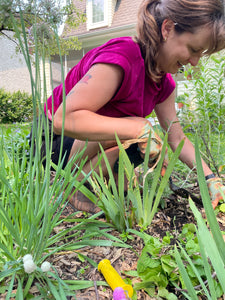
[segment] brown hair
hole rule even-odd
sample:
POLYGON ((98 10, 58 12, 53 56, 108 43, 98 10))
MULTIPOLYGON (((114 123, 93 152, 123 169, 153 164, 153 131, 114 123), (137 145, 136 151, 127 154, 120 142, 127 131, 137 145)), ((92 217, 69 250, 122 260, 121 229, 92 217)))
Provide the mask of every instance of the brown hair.
POLYGON ((141 5, 138 14, 137 35, 134 39, 139 44, 145 61, 146 71, 147 75, 153 80, 157 82, 162 76, 162 74, 158 68, 156 61, 158 54, 159 47, 163 40, 161 32, 161 27, 164 20, 169 19, 173 21, 175 25, 175 31, 179 34, 186 32, 194 33, 200 26, 211 26, 212 30, 212 36, 210 46, 204 54, 209 55, 225 48, 225 28, 224 5, 223 0, 148 0, 144 0, 141 5))

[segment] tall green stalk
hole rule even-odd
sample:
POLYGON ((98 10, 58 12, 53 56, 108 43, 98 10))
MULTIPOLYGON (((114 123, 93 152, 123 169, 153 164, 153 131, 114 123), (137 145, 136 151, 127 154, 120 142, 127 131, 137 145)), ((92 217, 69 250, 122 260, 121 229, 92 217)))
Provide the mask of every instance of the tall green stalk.
MULTIPOLYGON (((92 230, 87 224, 95 222, 95 215, 88 220, 76 219, 76 212, 69 219, 75 224, 69 229, 55 234, 53 229, 67 220, 61 216, 67 204, 69 195, 79 188, 82 192, 86 193, 96 201, 96 197, 82 185, 89 176, 85 174, 82 183, 77 180, 86 161, 82 159, 85 148, 74 156, 63 170, 62 143, 61 146, 59 163, 56 167, 51 160, 52 138, 48 133, 53 130, 53 124, 50 129, 45 117, 41 100, 41 95, 47 96, 46 85, 41 86, 40 62, 45 62, 46 56, 44 50, 40 56, 37 47, 34 52, 33 62, 30 55, 25 26, 21 12, 21 24, 22 32, 20 32, 14 19, 12 19, 19 44, 28 68, 30 75, 33 106, 33 112, 32 135, 29 159, 25 150, 27 140, 24 136, 24 147, 22 153, 18 149, 16 138, 11 148, 7 147, 4 135, 0 139, 0 282, 7 293, 6 300, 12 296, 13 286, 17 286, 18 299, 28 299, 31 286, 36 282, 41 295, 47 290, 58 299, 66 299, 66 295, 75 295, 70 286, 75 285, 74 281, 68 285, 60 279, 53 264, 50 271, 45 272, 40 268, 42 263, 53 254, 65 250, 75 251, 86 246, 95 244, 109 246, 115 245, 124 246, 120 241, 109 235, 112 240, 103 240, 93 241, 94 236, 100 237, 106 233, 96 232, 97 228, 101 228, 101 222, 96 222, 92 230), (42 166, 41 155, 42 132, 44 132, 46 140, 46 151, 46 168, 42 166), (32 255, 29 261, 34 269, 29 273, 26 268, 24 258, 26 254, 32 255), (51 182, 51 167, 56 170, 51 182), (35 75, 32 69, 32 64, 35 64, 35 75)), ((64 88, 63 110, 65 119, 65 86, 64 88)), ((107 228, 110 224, 103 223, 107 228)), ((45 71, 43 71, 43 76, 45 80, 45 71)))

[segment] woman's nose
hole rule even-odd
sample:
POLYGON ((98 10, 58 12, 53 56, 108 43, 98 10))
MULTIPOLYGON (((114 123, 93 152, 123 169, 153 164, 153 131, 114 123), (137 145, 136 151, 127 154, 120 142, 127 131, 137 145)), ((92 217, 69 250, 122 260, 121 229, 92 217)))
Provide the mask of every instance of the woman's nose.
POLYGON ((200 57, 201 56, 195 56, 191 57, 188 61, 192 66, 196 66, 198 64, 200 57))

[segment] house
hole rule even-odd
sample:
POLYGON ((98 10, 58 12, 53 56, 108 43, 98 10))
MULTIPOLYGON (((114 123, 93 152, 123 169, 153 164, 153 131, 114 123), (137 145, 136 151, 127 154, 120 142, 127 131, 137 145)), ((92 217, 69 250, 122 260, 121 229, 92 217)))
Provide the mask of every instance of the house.
POLYGON ((4 34, 0 35, 0 54, 1 52, 0 59, 0 88, 2 88, 9 92, 14 92, 19 90, 23 92, 28 92, 26 93, 31 94, 31 88, 30 77, 29 72, 27 67, 22 53, 17 51, 17 45, 13 39, 13 33, 7 32, 9 38, 3 35, 4 34))
MULTIPOLYGON (((31 76, 28 69, 27 65, 21 50, 19 50, 17 42, 13 35, 13 32, 7 32, 7 36, 3 34, 0 35, 0 54, 1 52, 0 59, 0 88, 3 88, 5 91, 13 93, 14 92, 19 91, 28 93, 30 96, 32 93, 31 82, 31 76)), ((51 94, 50 77, 50 73, 49 64, 45 62, 45 66, 47 81, 47 85, 48 93, 51 94)), ((40 67, 40 76, 43 77, 43 65, 41 62, 40 67)), ((31 68, 33 77, 35 73, 35 67, 32 63, 31 68)))

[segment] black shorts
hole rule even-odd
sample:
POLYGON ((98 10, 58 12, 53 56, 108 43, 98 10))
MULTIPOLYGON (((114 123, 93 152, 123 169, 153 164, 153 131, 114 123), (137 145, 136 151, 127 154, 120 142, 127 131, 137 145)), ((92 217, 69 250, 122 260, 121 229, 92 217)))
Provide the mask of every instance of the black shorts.
MULTIPOLYGON (((48 119, 49 125, 49 143, 51 143, 51 135, 53 135, 52 138, 52 148, 51 159, 54 164, 58 165, 59 161, 60 148, 61 144, 62 136, 56 134, 51 130, 52 126, 52 122, 48 119)), ((67 164, 71 149, 75 139, 65 136, 64 135, 63 140, 62 159, 65 155, 62 168, 65 168, 66 164, 67 164)), ((41 134, 42 138, 41 151, 41 155, 42 163, 45 168, 46 165, 46 147, 50 148, 50 145, 46 145, 45 132, 43 127, 43 129, 41 134)), ((32 131, 31 129, 30 140, 31 142, 32 135, 32 131)), ((35 154, 35 149, 36 147, 34 145, 34 156, 35 154)))
MULTIPOLYGON (((134 166, 134 168, 135 168, 144 162, 143 158, 140 155, 140 151, 138 149, 138 143, 134 143, 129 146, 129 148, 125 149, 126 152, 129 158, 129 159, 134 166)), ((118 158, 115 163, 113 168, 115 173, 118 173, 119 163, 119 158, 118 158)))

